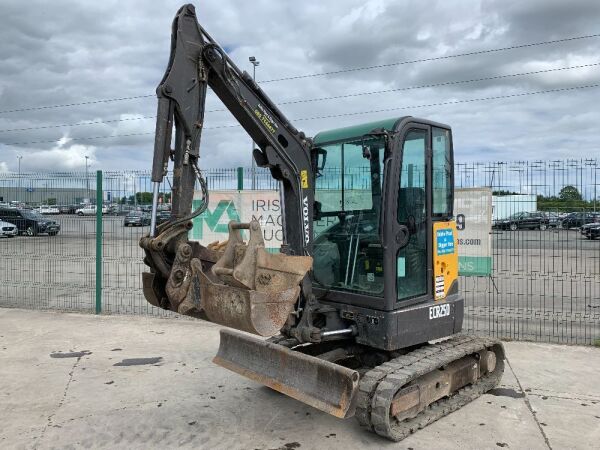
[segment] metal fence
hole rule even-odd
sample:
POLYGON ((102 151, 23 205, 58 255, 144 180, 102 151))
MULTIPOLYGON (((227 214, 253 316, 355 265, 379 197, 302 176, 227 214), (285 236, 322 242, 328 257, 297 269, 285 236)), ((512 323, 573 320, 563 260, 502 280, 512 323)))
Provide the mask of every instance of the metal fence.
MULTIPOLYGON (((461 277, 461 287, 466 299, 465 330, 513 339, 600 345, 600 240, 586 240, 577 229, 578 225, 559 227, 569 212, 588 213, 586 217, 595 217, 598 165, 596 160, 565 160, 456 164, 455 183, 457 187, 488 186, 495 192, 494 218, 500 219, 509 214, 539 209, 554 214, 547 230, 519 227, 516 231, 497 229, 492 230, 493 268, 490 277, 461 277)), ((123 227, 123 215, 131 209, 146 208, 150 202, 151 182, 148 172, 120 171, 102 173, 100 189, 95 173, 10 173, 0 174, 0 205, 19 201, 32 206, 57 205, 63 213, 44 217, 60 224, 60 232, 55 236, 42 235, 0 239, 0 306, 127 314, 174 315, 151 306, 143 299, 140 273, 145 270, 138 241, 148 227, 123 227), (98 223, 94 215, 77 215, 74 210, 86 203, 94 204, 99 202, 111 205, 98 223), (101 274, 100 287, 96 277, 101 274), (103 234, 97 233, 99 224, 103 234)), ((264 169, 234 168, 204 171, 210 189, 249 189, 253 181, 257 189, 277 189, 278 185, 264 169)), ((167 177, 161 190, 167 203, 171 180, 167 177)))

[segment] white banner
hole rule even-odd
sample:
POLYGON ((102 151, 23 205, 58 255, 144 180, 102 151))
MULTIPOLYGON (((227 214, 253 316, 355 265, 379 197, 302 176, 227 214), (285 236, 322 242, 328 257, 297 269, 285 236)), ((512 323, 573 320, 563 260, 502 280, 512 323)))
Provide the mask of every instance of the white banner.
MULTIPOLYGON (((190 239, 198 241, 205 245, 215 241, 223 241, 228 239, 228 223, 232 220, 243 222, 257 220, 261 225, 266 248, 271 251, 278 251, 281 245, 283 236, 282 229, 281 206, 278 192, 273 190, 249 191, 226 190, 228 191, 211 191, 209 206, 205 212, 194 220, 194 226, 190 233, 190 239)), ((455 190, 455 202, 454 209, 456 217, 458 232, 459 274, 464 275, 481 276, 490 274, 492 261, 491 246, 491 231, 492 197, 490 188, 467 188, 455 190)), ((199 192, 195 194, 194 207, 198 206, 201 198, 199 192)))
POLYGON ((491 238, 492 216, 492 192, 490 188, 484 187, 480 188, 455 188, 454 212, 456 219, 458 234, 459 275, 481 276, 490 275, 492 266, 492 249, 491 238))
MULTIPOLYGON (((215 241, 223 241, 228 239, 228 225, 229 221, 249 222, 256 219, 261 225, 265 242, 265 248, 273 250, 279 250, 283 238, 281 211, 281 206, 278 192, 273 190, 257 191, 242 191, 232 190, 230 191, 210 191, 209 206, 205 212, 193 220, 194 226, 190 233, 190 239, 198 241, 205 245, 215 241)), ((196 192, 194 198, 194 209, 200 204, 201 194, 196 192)))

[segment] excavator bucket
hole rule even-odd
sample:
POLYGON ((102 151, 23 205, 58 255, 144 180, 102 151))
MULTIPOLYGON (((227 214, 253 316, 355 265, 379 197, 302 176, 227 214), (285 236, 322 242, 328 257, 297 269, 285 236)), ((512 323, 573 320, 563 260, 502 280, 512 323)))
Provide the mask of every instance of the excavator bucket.
POLYGON ((358 388, 359 372, 328 361, 314 357, 256 337, 231 330, 221 329, 219 350, 212 362, 267 386, 311 406, 340 418, 351 417, 354 413, 353 401, 358 388))
POLYGON ((300 284, 312 266, 312 258, 308 256, 292 256, 280 253, 270 253, 265 250, 261 227, 257 221, 242 223, 231 221, 229 225, 229 239, 222 243, 214 243, 204 247, 196 243, 185 242, 178 245, 175 257, 172 261, 163 256, 163 250, 168 247, 169 240, 175 240, 181 233, 187 233, 190 227, 168 228, 157 237, 143 237, 139 243, 146 251, 146 261, 150 261, 154 270, 143 274, 142 278, 145 296, 149 303, 187 315, 262 336, 273 336, 279 333, 293 311, 301 291, 300 284), (162 272, 170 273, 165 285, 158 275, 162 272), (241 230, 249 230, 249 237, 247 243, 242 239, 241 230))
POLYGON ((230 222, 229 227, 229 238, 222 254, 210 271, 199 271, 201 304, 206 317, 212 322, 262 336, 272 336, 278 333, 284 325, 293 309, 300 293, 300 283, 312 265, 312 258, 307 256, 290 256, 282 254, 271 254, 265 250, 260 225, 255 221, 248 223, 230 222), (249 230, 249 240, 245 245, 240 232, 243 228, 249 230))

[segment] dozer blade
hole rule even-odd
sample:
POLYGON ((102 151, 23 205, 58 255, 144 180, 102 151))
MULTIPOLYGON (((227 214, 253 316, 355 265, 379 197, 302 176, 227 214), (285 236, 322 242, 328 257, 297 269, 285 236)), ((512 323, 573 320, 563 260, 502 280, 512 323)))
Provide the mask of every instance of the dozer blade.
POLYGON ((221 329, 219 350, 212 362, 260 383, 318 409, 340 418, 350 417, 354 412, 353 400, 358 387, 359 375, 357 371, 308 355, 284 347, 249 335, 226 329, 221 329))

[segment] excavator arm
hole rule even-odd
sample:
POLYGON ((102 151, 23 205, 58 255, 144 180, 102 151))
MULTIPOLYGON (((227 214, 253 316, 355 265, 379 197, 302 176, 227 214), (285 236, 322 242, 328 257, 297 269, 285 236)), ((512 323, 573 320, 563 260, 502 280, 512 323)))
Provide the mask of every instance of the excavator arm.
POLYGON ((145 261, 151 270, 143 275, 145 297, 154 305, 261 335, 275 335, 286 323, 288 328, 294 325, 288 315, 295 311, 298 320, 304 303, 311 299, 311 283, 307 273, 312 266, 312 217, 314 198, 311 141, 293 126, 247 73, 239 69, 198 22, 193 5, 185 5, 177 12, 172 28, 171 52, 167 70, 157 89, 158 105, 152 174, 154 192, 150 234, 139 242, 146 254, 145 261), (210 87, 258 146, 253 155, 259 167, 268 167, 273 177, 280 181, 282 199, 283 243, 280 255, 265 252, 260 225, 256 222, 248 224, 230 223, 230 239, 226 245, 206 247, 187 239, 192 219, 207 209, 208 191, 199 167, 201 138, 204 121, 206 93, 210 87), (174 163, 172 190, 172 220, 157 227, 156 218, 160 185, 167 173, 170 159, 174 163), (204 197, 201 206, 192 212, 193 198, 197 181, 204 197), (244 242, 242 232, 245 228, 249 233, 248 243, 244 242))
POLYGON ((311 236, 313 199, 310 141, 294 127, 254 81, 247 72, 240 70, 196 20, 195 10, 192 5, 185 5, 178 12, 173 22, 171 52, 168 68, 157 89, 158 105, 152 178, 153 183, 161 183, 166 173, 168 158, 173 157, 175 165, 173 188, 173 214, 179 218, 190 214, 196 174, 193 167, 200 157, 199 147, 204 123, 205 101, 208 87, 214 92, 259 147, 253 154, 259 167, 269 167, 273 177, 281 181, 285 207, 284 222, 284 251, 291 254, 311 256, 312 248, 311 236), (171 150, 172 132, 175 125, 175 148, 171 150))

